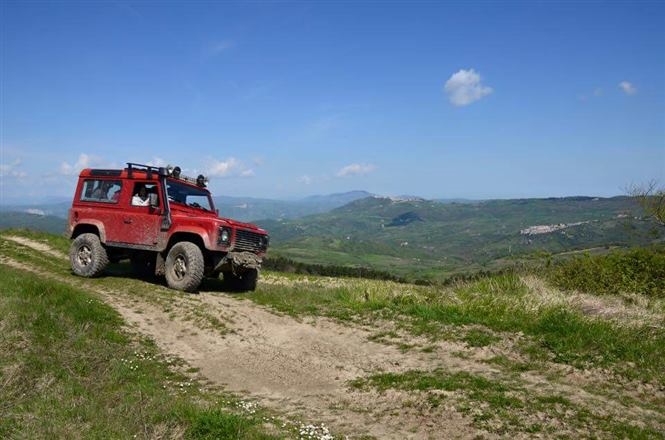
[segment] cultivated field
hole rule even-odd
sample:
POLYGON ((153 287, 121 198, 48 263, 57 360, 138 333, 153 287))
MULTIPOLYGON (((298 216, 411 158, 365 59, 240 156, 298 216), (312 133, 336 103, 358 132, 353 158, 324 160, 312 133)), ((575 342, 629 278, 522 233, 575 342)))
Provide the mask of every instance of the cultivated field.
POLYGON ((71 275, 66 254, 69 242, 61 236, 6 230, 0 238, 0 437, 19 438, 389 438, 664 438, 665 419, 665 298, 629 293, 603 296, 554 288, 536 274, 503 274, 453 286, 419 286, 389 282, 263 273, 256 293, 227 294, 218 280, 205 281, 199 294, 185 294, 164 288, 161 281, 134 278, 125 264, 111 265, 106 277, 85 280, 71 275))

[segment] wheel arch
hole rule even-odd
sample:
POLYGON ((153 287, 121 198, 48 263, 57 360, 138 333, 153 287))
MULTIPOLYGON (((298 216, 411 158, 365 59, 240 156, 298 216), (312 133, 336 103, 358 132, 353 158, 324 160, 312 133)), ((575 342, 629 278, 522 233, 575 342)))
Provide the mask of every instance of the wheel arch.
POLYGON ((105 231, 103 223, 95 221, 89 221, 84 223, 79 223, 74 227, 70 236, 70 239, 75 239, 82 234, 87 233, 92 233, 98 236, 101 242, 104 243, 106 242, 106 238, 105 231))
POLYGON ((194 232, 186 231, 180 231, 172 234, 167 244, 165 251, 166 253, 177 243, 185 241, 194 243, 199 247, 205 256, 207 248, 205 239, 199 234, 194 232))

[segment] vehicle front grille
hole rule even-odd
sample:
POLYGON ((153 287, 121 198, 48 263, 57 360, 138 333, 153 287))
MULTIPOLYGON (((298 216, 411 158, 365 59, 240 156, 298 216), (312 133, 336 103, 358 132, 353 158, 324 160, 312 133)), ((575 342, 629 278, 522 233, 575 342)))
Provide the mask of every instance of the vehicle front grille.
POLYGON ((266 250, 268 243, 268 238, 267 236, 250 231, 237 229, 235 236, 235 243, 234 250, 239 251, 244 251, 257 252, 266 250))

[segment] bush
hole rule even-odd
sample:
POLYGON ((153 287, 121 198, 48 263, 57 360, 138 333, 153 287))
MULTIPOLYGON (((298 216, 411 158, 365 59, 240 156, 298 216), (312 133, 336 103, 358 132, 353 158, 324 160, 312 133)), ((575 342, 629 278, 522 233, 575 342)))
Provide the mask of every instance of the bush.
POLYGON ((365 267, 355 267, 335 265, 323 265, 299 262, 280 256, 270 256, 263 260, 263 268, 280 272, 294 273, 299 274, 338 277, 344 277, 370 279, 385 280, 403 283, 407 282, 406 280, 387 272, 365 267))
POLYGON ((564 289, 583 291, 596 294, 608 294, 637 293, 652 297, 665 297, 665 248, 637 248, 625 251, 615 251, 605 255, 592 256, 586 255, 569 260, 551 267, 548 273, 549 279, 557 286, 564 289))

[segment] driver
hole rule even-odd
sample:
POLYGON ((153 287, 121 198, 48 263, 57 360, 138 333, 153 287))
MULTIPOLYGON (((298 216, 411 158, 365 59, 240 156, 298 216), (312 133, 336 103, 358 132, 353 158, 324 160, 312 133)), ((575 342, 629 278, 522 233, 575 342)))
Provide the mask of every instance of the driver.
POLYGON ((141 186, 138 191, 132 198, 132 205, 135 206, 148 206, 149 204, 149 200, 146 187, 145 186, 141 186))

